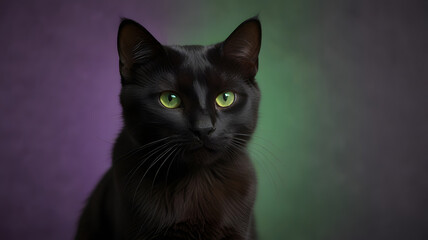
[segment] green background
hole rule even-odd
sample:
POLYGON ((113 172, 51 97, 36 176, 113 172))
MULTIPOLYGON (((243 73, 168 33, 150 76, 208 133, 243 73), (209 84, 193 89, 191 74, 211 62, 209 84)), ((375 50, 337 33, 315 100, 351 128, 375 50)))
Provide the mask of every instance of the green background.
POLYGON ((172 13, 169 17, 170 22, 174 22, 174 27, 166 29, 165 36, 169 44, 210 44, 222 41, 245 19, 258 15, 261 21, 263 34, 261 51, 259 58, 259 71, 256 78, 259 84, 262 94, 259 123, 258 128, 250 148, 254 164, 257 168, 259 183, 256 210, 256 216, 260 239, 328 239, 334 236, 335 228, 340 225, 341 220, 346 214, 346 188, 341 182, 342 177, 338 166, 334 164, 340 139, 328 139, 334 129, 331 120, 331 109, 328 105, 328 95, 322 71, 318 63, 319 45, 317 39, 321 37, 317 28, 320 24, 317 18, 316 1, 223 1, 195 2, 187 4, 194 10, 187 10, 183 13, 172 13))

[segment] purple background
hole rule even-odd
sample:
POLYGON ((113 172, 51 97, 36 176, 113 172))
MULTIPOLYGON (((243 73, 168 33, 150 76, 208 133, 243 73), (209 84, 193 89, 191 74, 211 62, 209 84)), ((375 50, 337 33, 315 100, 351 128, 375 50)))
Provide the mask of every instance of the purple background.
MULTIPOLYGON (((263 214, 265 231, 277 231, 270 236, 285 232, 296 239, 319 239, 328 234, 333 239, 428 239, 428 233, 428 174, 428 64, 427 49, 428 2, 423 0, 418 1, 328 0, 324 1, 302 0, 298 4, 271 12, 262 12, 260 17, 280 16, 278 25, 263 24, 265 37, 270 33, 272 46, 264 46, 264 54, 273 46, 287 46, 263 61, 265 73, 269 71, 268 61, 275 68, 293 66, 295 56, 305 61, 302 65, 302 77, 306 72, 306 60, 315 63, 321 70, 315 81, 301 82, 301 75, 285 82, 305 86, 287 90, 302 99, 313 98, 307 115, 299 126, 309 134, 294 136, 297 146, 304 140, 312 143, 299 148, 284 151, 315 156, 313 161, 303 162, 301 158, 291 159, 289 163, 308 165, 306 174, 297 168, 295 175, 308 180, 305 184, 296 183, 296 191, 285 190, 286 198, 272 199, 280 203, 263 207, 277 215, 263 214), (294 52, 298 52, 286 66, 276 64, 274 56, 279 58, 294 52), (271 227, 271 219, 285 219, 271 227), (324 196, 329 205, 317 205, 324 196), (316 90, 326 94, 312 95, 310 90, 316 90), (310 17, 296 18, 302 11, 310 17), (335 215, 342 217, 340 221, 332 221, 335 215), (281 14, 291 8, 288 17, 281 14), (295 205, 288 205, 295 196, 295 205), (337 201, 329 201, 337 195, 337 201)), ((248 17, 255 11, 237 11, 243 3, 217 5, 217 1, 188 1, 182 5, 174 1, 98 1, 0 1, 0 165, 0 239, 70 239, 74 232, 79 213, 85 199, 110 163, 110 149, 121 124, 118 96, 120 89, 116 48, 116 35, 121 16, 132 18, 142 23, 162 42, 168 42, 167 34, 193 36, 195 26, 215 25, 218 18, 223 17, 223 7, 229 9, 222 21, 228 21, 237 15, 248 17)), ((264 99, 276 98, 281 95, 268 95, 264 93, 264 99)), ((269 120, 282 121, 281 113, 269 120)), ((282 130, 273 129, 281 136, 289 133, 282 130)), ((205 37, 211 41, 212 35, 207 33, 205 37)), ((220 34, 218 29, 214 29, 212 34, 220 34)))
POLYGON ((83 202, 102 174, 110 166, 110 149, 121 124, 118 97, 120 86, 116 45, 116 34, 121 15, 143 22, 150 22, 146 28, 162 40, 162 33, 158 31, 159 26, 167 19, 160 0, 155 7, 136 1, 125 4, 109 1, 97 3, 90 1, 45 1, 1 1, 0 6, 0 45, 2 49, 0 57, 0 160, 0 239, 69 239, 73 232, 83 202))

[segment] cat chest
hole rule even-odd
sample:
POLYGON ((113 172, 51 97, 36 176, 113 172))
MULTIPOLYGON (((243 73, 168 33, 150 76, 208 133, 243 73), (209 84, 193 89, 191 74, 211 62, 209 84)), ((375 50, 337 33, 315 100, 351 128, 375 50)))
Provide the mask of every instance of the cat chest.
POLYGON ((188 237, 182 239, 234 239, 232 236, 245 234, 240 232, 248 228, 251 215, 253 202, 248 196, 237 194, 231 195, 227 192, 221 191, 221 189, 207 189, 204 194, 188 192, 186 196, 181 196, 175 200, 174 205, 174 223, 171 224, 168 233, 172 236, 177 237, 182 233, 188 234, 188 237))
POLYGON ((179 191, 177 191, 171 202, 175 217, 178 222, 189 221, 197 219, 203 219, 207 222, 231 222, 236 218, 245 217, 251 209, 254 200, 250 190, 251 186, 248 185, 246 181, 242 181, 238 185, 228 181, 208 184, 207 182, 191 185, 191 187, 183 188, 179 191))
POLYGON ((239 233, 239 228, 221 226, 215 223, 203 222, 196 222, 188 221, 175 224, 168 228, 168 229, 164 234, 163 238, 168 239, 204 240, 235 239, 243 239, 238 237, 246 234, 239 233))
POLYGON ((225 199, 218 195, 214 196, 208 194, 203 197, 204 201, 200 201, 200 199, 186 199, 187 202, 177 201, 180 203, 175 203, 176 211, 174 211, 174 222, 170 224, 166 231, 166 236, 170 239, 202 239, 206 240, 213 239, 234 239, 234 236, 243 235, 242 230, 248 228, 249 224, 250 214, 252 210, 249 206, 249 204, 240 204, 234 199, 225 199))
POLYGON ((161 229, 161 232, 168 233, 168 239, 234 239, 227 237, 239 233, 247 229, 252 215, 252 208, 254 204, 255 196, 255 182, 230 178, 225 181, 208 181, 188 182, 182 185, 169 186, 151 193, 154 195, 144 195, 147 197, 143 204, 141 209, 144 209, 139 216, 143 218, 142 222, 148 232, 153 232, 149 229, 161 229), (187 238, 180 238, 181 234, 192 236, 187 238), (209 236, 218 236, 214 238, 209 238, 209 236))

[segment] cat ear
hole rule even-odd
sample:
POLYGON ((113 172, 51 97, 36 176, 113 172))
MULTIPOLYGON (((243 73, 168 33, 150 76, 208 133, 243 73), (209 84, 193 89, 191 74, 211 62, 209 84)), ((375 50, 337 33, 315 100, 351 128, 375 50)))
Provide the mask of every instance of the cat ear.
POLYGON ((119 27, 117 43, 118 50, 120 62, 120 70, 121 76, 129 76, 131 67, 135 64, 143 64, 148 62, 163 53, 163 48, 161 44, 142 26, 138 23, 132 20, 128 19, 123 19, 119 27))
POLYGON ((247 20, 240 24, 223 43, 222 51, 224 56, 244 64, 249 64, 253 67, 254 75, 257 71, 258 65, 258 55, 260 50, 261 44, 261 26, 260 22, 256 16, 247 20))

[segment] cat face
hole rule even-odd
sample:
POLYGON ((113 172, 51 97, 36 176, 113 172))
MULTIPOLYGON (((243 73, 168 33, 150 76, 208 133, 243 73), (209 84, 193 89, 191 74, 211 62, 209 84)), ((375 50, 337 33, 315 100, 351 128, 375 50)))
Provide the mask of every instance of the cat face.
POLYGON ((120 59, 120 70, 122 81, 121 102, 125 128, 139 146, 158 140, 164 139, 182 150, 182 154, 192 161, 207 163, 214 161, 224 155, 234 146, 240 144, 232 139, 240 139, 242 147, 256 128, 260 92, 254 79, 258 66, 258 57, 261 41, 261 30, 259 21, 255 19, 249 19, 243 23, 223 42, 209 46, 163 46, 142 26, 131 20, 124 20, 119 28, 118 41, 118 48, 120 59))

